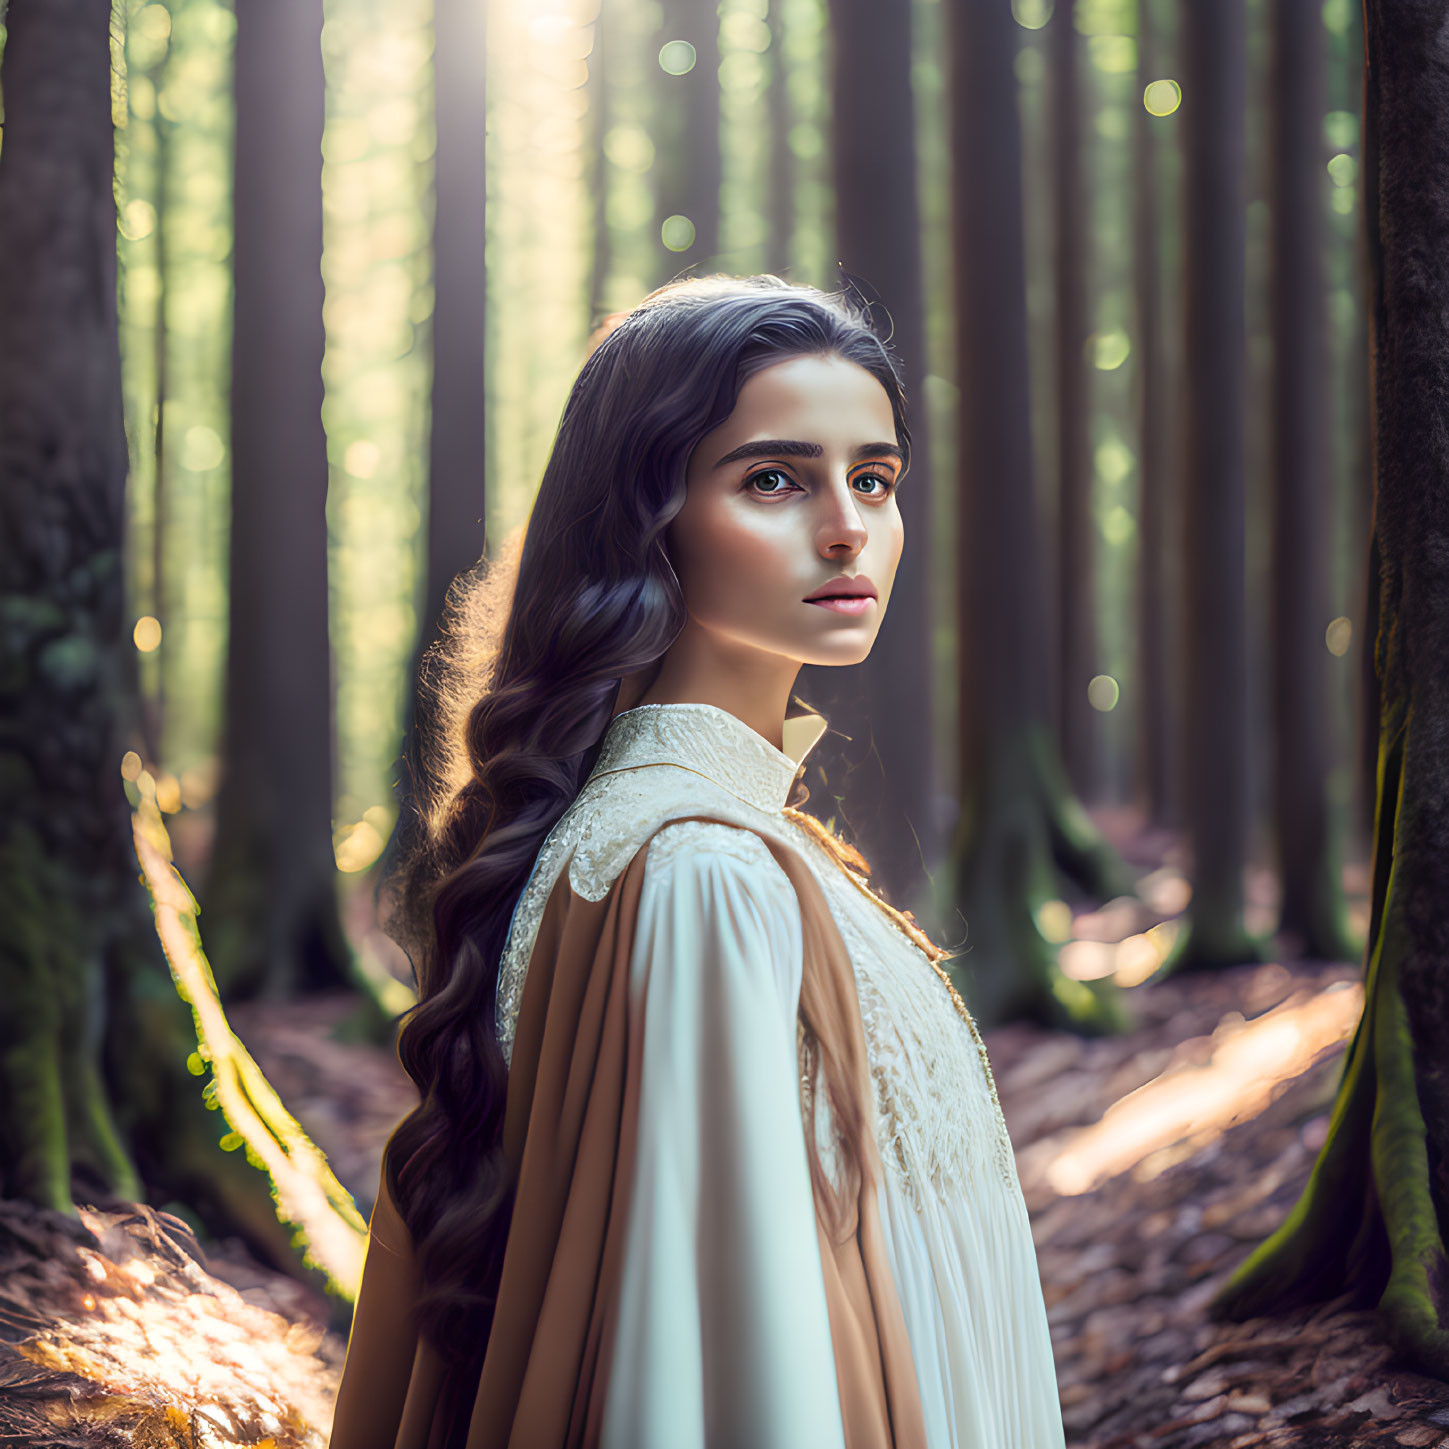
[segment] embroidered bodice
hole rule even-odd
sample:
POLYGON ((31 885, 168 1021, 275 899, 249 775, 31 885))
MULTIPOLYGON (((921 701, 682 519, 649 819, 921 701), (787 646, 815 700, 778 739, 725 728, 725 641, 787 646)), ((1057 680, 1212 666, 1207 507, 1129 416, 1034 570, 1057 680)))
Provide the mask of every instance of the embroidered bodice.
POLYGON ((602 900, 644 842, 654 836, 645 870, 660 868, 679 851, 702 850, 730 854, 756 870, 775 866, 761 834, 798 850, 814 871, 854 965, 876 1099, 876 1131, 883 1161, 901 1189, 917 1206, 926 1183, 938 1194, 966 1186, 985 1170, 1018 1191, 1012 1151, 983 1042, 967 1009, 910 926, 834 856, 808 821, 786 805, 803 760, 826 726, 818 715, 786 721, 785 752, 726 710, 700 703, 638 706, 614 718, 587 783, 544 842, 514 915, 500 966, 496 1018, 500 1043, 510 1059, 525 973, 545 904, 565 868, 573 891, 590 900, 602 900), (685 820, 660 830, 669 820, 703 814, 709 821, 685 820))

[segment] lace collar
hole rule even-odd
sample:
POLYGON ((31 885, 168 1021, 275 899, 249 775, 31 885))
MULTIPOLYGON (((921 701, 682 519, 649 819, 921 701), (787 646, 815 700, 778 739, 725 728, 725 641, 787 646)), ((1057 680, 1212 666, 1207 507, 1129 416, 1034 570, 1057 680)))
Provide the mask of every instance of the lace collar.
POLYGON ((590 778, 651 765, 672 765, 702 775, 752 806, 773 813, 784 809, 804 759, 827 727, 823 717, 811 713, 785 720, 784 739, 788 753, 777 748, 747 724, 723 708, 703 703, 662 703, 637 706, 618 715, 608 729, 590 778))

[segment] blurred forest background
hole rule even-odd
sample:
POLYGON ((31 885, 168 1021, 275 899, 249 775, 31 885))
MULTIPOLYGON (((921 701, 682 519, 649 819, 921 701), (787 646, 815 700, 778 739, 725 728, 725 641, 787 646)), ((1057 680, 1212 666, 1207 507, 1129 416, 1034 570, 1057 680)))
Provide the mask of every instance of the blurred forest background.
MULTIPOLYGON (((879 888, 956 952, 949 969, 981 1024, 1105 1040, 1151 1022, 1150 990, 1208 972, 1230 1036, 1289 991, 1285 960, 1365 977, 1365 995, 1302 1002, 1294 1037, 1256 1036, 1215 1109, 1152 1138, 1172 1160, 1355 1035, 1314 1179, 1287 1226, 1235 1285, 1260 1311, 1409 1273, 1396 1328, 1420 1365, 1449 1365, 1417 1246, 1440 1244, 1449 1098, 1414 1086, 1409 1045, 1443 1031, 1449 1007, 1416 979, 1389 867, 1430 899, 1432 811, 1409 853, 1401 802, 1428 801, 1433 761, 1406 746, 1409 698, 1442 722, 1422 640, 1432 592, 1401 592, 1438 524, 1404 522, 1439 438, 1400 353, 1389 431, 1374 443, 1374 305, 1403 333, 1437 315, 1430 282, 1393 268, 1446 233, 1431 205, 1381 237, 1364 25, 1384 36, 1401 167, 1416 127, 1449 159, 1416 90, 1428 21, 1340 0, 478 0, 12 1, 0 31, 0 645, 1 905, 13 927, 0 950, 0 1191, 66 1213, 77 1196, 158 1202, 294 1272, 299 1223, 330 1286, 349 1296, 363 1221, 224 1022, 195 931, 228 1008, 285 1006, 294 1062, 333 1050, 308 1001, 346 999, 343 1033, 385 1049, 411 994, 407 960, 377 929, 372 892, 407 792, 417 675, 454 577, 516 546, 570 385, 600 324, 679 274, 767 272, 853 294, 871 307, 906 371, 916 458, 903 499, 908 555, 873 657, 851 671, 804 670, 798 693, 833 725, 809 761, 810 810, 864 850, 879 888), (1415 1229, 1388 1245, 1377 1200, 1334 1218, 1345 1185, 1367 1178, 1372 1134, 1427 1125, 1431 1158, 1375 1159, 1387 1213, 1415 1229), (1400 461, 1385 538, 1375 537, 1375 449, 1400 461), (1381 597, 1405 612, 1374 669, 1381 597)), ((1122 1170, 1097 1162, 1029 1180, 1076 1194, 1122 1170)), ((343 1177, 364 1200, 382 1141, 375 1130, 343 1177)), ((362 1109, 328 1098, 335 1125, 362 1109)))
MULTIPOLYGON (((1067 770, 1049 789, 1171 829, 1186 825, 1194 774, 1215 780, 1243 866, 1276 858, 1275 747, 1283 735, 1314 772, 1313 827, 1292 858, 1306 876, 1366 855, 1372 783, 1361 727, 1370 482, 1359 142, 1360 12, 1347 0, 1321 5, 1289 66, 1274 70, 1269 5, 1250 2, 1236 86, 1243 112, 1198 139, 1227 173, 1185 178, 1189 142, 1216 119, 1184 101, 1184 38, 1177 7, 1158 0, 1016 0, 1009 32, 965 37, 1021 125, 970 97, 948 114, 946 7, 795 0, 694 2, 500 3, 482 11, 439 0, 437 56, 431 5, 340 0, 326 5, 318 57, 309 6, 254 24, 268 60, 250 70, 232 11, 209 0, 129 6, 112 27, 120 314, 128 455, 125 573, 143 730, 125 782, 133 803, 153 785, 186 875, 206 894, 211 850, 235 879, 208 910, 224 965, 233 928, 266 950, 222 977, 341 980, 333 932, 295 919, 260 930, 269 895, 248 890, 264 800, 288 816, 282 835, 328 830, 342 892, 365 883, 393 828, 415 664, 451 575, 524 523, 562 405, 595 323, 680 271, 762 271, 867 295, 903 355, 922 447, 908 501, 909 563, 874 661, 843 682, 804 675, 800 691, 840 728, 818 751, 810 808, 854 831, 886 887, 954 945, 992 939, 941 872, 969 796, 966 708, 995 684, 969 685, 971 631, 992 630, 1016 593, 970 587, 981 567, 957 517, 969 493, 1036 496, 1028 552, 1005 571, 1035 581, 1022 685, 1067 770), (1228 376, 1195 376, 1185 358, 1184 224, 1192 185, 1238 196, 1246 338, 1228 376), (1304 378, 1274 384, 1273 224, 1280 196, 1303 213, 1298 260, 1322 318, 1289 357, 1304 378), (1009 295, 992 229, 1019 187, 1028 372, 1016 367, 1011 317, 982 317, 981 343, 1004 354, 961 357, 956 323, 976 310, 956 274, 1009 295), (1312 416, 1301 501, 1275 544, 1274 386, 1307 387, 1312 416), (1030 431, 975 459, 957 447, 964 410, 990 394, 1010 416, 1029 407, 1030 431), (1194 529, 1186 500, 1193 403, 1221 445, 1202 500, 1222 529, 1194 529), (258 304, 288 313, 236 338, 234 391, 231 299, 251 228, 258 304), (1297 107, 1311 123, 1294 176, 1273 165, 1273 128, 1297 107), (322 338, 320 421, 310 430, 295 410, 322 338), (1196 680, 1220 728, 1203 758, 1188 712, 1196 680), (1184 588, 1194 564, 1227 574, 1218 597, 1184 588), (273 165, 320 179, 320 234, 308 197, 273 165), (297 379, 275 413, 263 375, 297 379), (331 781, 325 821, 299 804, 331 781), (963 367, 990 375, 963 405, 963 367), (1274 678, 1300 702, 1274 714, 1274 678), (1227 636, 1225 663, 1195 643, 1227 636), (325 494, 325 555, 314 516, 325 494)), ((1060 889, 1029 888, 1038 927, 1061 944, 1060 889)), ((1331 957, 1345 940, 1315 905, 1294 921, 1331 957)), ((328 873, 326 853, 297 838, 285 870, 328 873)), ((1047 812, 1059 855, 1066 853, 1065 803, 1047 812)), ((1100 861, 1076 872, 1089 891, 1104 885, 1100 861)), ((962 27, 993 29, 988 5, 962 27)))

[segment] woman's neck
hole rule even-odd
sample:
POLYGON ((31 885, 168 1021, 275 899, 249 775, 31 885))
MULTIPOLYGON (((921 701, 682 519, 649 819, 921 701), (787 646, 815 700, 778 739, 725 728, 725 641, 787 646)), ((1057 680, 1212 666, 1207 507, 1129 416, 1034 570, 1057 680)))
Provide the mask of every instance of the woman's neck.
POLYGON ((680 650, 680 639, 649 678, 644 673, 626 678, 621 684, 615 714, 642 704, 701 703, 724 709, 744 722, 777 748, 783 748, 783 722, 800 665, 797 661, 751 652, 751 658, 703 658, 696 650, 680 650))

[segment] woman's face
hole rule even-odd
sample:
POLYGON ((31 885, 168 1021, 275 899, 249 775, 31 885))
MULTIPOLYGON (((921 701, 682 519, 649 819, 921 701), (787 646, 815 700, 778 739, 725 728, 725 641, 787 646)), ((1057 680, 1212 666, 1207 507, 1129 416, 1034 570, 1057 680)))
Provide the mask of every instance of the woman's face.
POLYGON ((693 626, 706 632, 720 652, 761 651, 805 664, 848 665, 868 656, 889 599, 903 544, 903 526, 894 492, 903 467, 889 399, 882 385, 864 369, 835 355, 794 357, 761 370, 744 383, 732 414, 697 445, 688 464, 686 502, 669 527, 667 543, 693 626))

